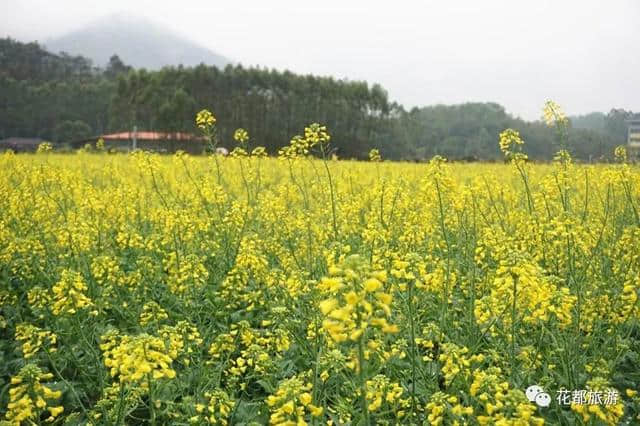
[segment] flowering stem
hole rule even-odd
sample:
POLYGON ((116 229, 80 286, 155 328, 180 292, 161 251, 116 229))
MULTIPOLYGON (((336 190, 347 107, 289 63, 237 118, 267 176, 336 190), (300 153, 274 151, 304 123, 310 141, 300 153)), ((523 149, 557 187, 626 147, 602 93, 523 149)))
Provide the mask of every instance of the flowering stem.
POLYGON ((321 149, 323 161, 327 174, 329 182, 332 211, 333 224, 334 232, 334 240, 335 238, 337 241, 338 233, 336 215, 335 199, 332 178, 328 165, 325 152, 323 147, 321 144, 321 149))
POLYGON ((124 385, 122 381, 122 379, 120 382, 120 386, 119 399, 116 424, 121 424, 122 416, 123 416, 124 402, 124 385))
POLYGON ((363 335, 358 340, 358 369, 360 385, 361 399, 361 404, 365 422, 365 425, 370 425, 370 421, 366 398, 366 385, 364 371, 364 350, 363 335))
POLYGON ((412 417, 415 412, 416 404, 415 392, 416 376, 416 356, 415 333, 414 315, 413 308, 413 298, 414 280, 411 280, 409 284, 408 305, 409 314, 410 330, 411 363, 411 370, 412 380, 411 387, 412 409, 412 417))
POLYGON ((588 211, 589 189, 589 176, 588 171, 589 170, 585 169, 585 188, 584 205, 582 218, 582 222, 583 224, 586 220, 588 211))
MULTIPOLYGON (((516 161, 515 163, 516 167, 520 174, 522 178, 524 183, 527 196, 528 205, 529 213, 533 215, 534 212, 533 201, 531 193, 527 176, 524 170, 518 162, 516 161)), ((535 218, 537 222, 537 217, 538 216, 534 215, 534 220, 535 218)))
POLYGON ((220 167, 216 152, 213 155, 216 166, 217 175, 218 185, 222 185, 222 179, 220 167))
POLYGON ((627 176, 624 169, 623 169, 621 173, 622 177, 622 185, 625 191, 625 194, 630 205, 638 226, 640 226, 640 216, 633 200, 630 182, 630 180, 627 176))
POLYGON ((76 399, 83 413, 87 419, 89 419, 89 415, 85 407, 75 389, 62 375, 56 366, 52 358, 48 349, 44 349, 50 364, 60 381, 61 380, 72 393, 76 399))
POLYGON ((218 185, 222 184, 222 180, 220 166, 218 160, 216 151, 217 145, 216 135, 215 132, 215 128, 205 128, 203 130, 209 146, 209 149, 214 159, 216 166, 218 185))
POLYGON ((245 175, 244 169, 243 160, 242 158, 239 158, 240 168, 241 172, 241 176, 244 183, 247 195, 247 205, 251 205, 251 200, 249 184, 245 175))
POLYGON ((516 328, 517 304, 517 290, 518 276, 512 276, 513 280, 513 296, 511 318, 511 355, 511 376, 513 380, 515 372, 515 355, 516 347, 515 349, 516 339, 516 328))
MULTIPOLYGON (((322 347, 319 341, 319 336, 320 328, 318 324, 319 320, 316 314, 314 321, 314 325, 315 339, 314 338, 316 356, 314 366, 313 380, 312 399, 313 403, 317 403, 317 392, 318 374, 318 370, 320 358, 322 347)), ((312 418, 312 425, 316 424, 315 418, 312 418)))
POLYGON ((156 417, 155 404, 153 394, 153 384, 151 378, 151 373, 147 374, 147 379, 149 390, 149 403, 151 418, 151 424, 155 426, 156 424, 156 417))
POLYGON ((451 247, 449 241, 446 231, 446 227, 444 219, 444 209, 441 191, 438 178, 436 176, 435 182, 437 190, 439 210, 439 216, 441 229, 447 249, 446 278, 445 278, 442 308, 441 319, 441 325, 444 329, 448 308, 449 290, 450 268, 451 247))
MULTIPOLYGON (((185 161, 184 157, 180 157, 185 173, 196 189, 201 200, 203 206, 209 217, 213 217, 209 208, 209 204, 202 192, 201 187, 197 183, 191 174, 187 165, 185 161)), ((217 227, 217 223, 214 221, 212 221, 213 225, 217 227)))

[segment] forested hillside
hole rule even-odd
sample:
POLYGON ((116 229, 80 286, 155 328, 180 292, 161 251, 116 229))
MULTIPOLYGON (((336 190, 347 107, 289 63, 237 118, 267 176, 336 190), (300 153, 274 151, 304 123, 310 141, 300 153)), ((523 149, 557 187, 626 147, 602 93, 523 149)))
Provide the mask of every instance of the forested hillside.
MULTIPOLYGON (((178 131, 195 132, 193 118, 196 112, 205 107, 212 109, 218 118, 221 144, 231 146, 232 132, 239 127, 248 129, 254 142, 274 153, 310 122, 326 123, 333 136, 332 144, 342 158, 363 158, 371 148, 377 147, 386 159, 426 159, 438 153, 452 159, 494 160, 501 158, 497 146, 498 133, 505 128, 518 128, 526 142, 530 157, 539 160, 549 159, 556 150, 554 132, 539 122, 526 122, 508 115, 502 106, 494 103, 470 103, 452 106, 440 105, 408 110, 391 101, 383 87, 364 82, 295 74, 291 72, 229 65, 222 70, 213 66, 167 67, 157 71, 130 68, 114 54, 106 68, 97 68, 85 57, 49 53, 36 43, 23 43, 10 39, 1 39, 0 47, 0 139, 14 136, 41 137, 60 143, 81 140, 109 132, 131 130, 135 124, 139 129, 172 132, 178 131)), ((610 156, 615 146, 625 142, 625 120, 632 112, 614 109, 607 114, 573 119, 580 125, 570 129, 569 144, 575 158, 586 160, 610 156)))

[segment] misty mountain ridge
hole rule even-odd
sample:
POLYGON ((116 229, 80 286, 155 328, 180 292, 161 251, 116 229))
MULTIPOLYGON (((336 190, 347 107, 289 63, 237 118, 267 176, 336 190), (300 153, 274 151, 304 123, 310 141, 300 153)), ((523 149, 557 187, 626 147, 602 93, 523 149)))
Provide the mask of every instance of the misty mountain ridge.
POLYGON ((166 66, 195 66, 201 63, 212 65, 222 68, 230 62, 227 58, 180 35, 162 25, 141 17, 122 14, 115 14, 93 22, 79 29, 59 37, 45 41, 44 46, 50 52, 64 52, 74 55, 81 55, 92 60, 95 65, 103 67, 109 62, 109 58, 114 54, 118 55, 123 62, 136 68, 144 68, 152 70, 156 70, 166 66))

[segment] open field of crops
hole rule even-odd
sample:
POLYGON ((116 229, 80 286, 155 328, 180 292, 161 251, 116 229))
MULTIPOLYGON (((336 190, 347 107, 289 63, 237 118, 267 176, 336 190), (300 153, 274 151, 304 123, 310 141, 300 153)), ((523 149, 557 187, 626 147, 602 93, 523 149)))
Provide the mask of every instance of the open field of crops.
POLYGON ((3 154, 0 164, 0 415, 11 424, 398 424, 638 424, 640 375, 640 170, 627 164, 574 166, 565 152, 551 165, 532 165, 516 152, 517 135, 505 133, 500 145, 512 160, 509 164, 449 164, 437 157, 428 164, 380 162, 375 151, 370 163, 311 159, 304 150, 329 146, 321 127, 311 127, 276 158, 265 158, 260 151, 236 151, 232 157, 161 156, 145 153, 110 155, 97 153, 17 155, 3 154), (551 397, 548 407, 524 393, 530 385, 538 385, 551 397))

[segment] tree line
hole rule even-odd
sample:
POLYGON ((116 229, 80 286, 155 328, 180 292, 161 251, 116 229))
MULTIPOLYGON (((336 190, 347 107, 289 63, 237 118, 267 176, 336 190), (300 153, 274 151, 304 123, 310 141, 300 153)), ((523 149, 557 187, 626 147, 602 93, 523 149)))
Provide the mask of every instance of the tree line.
MULTIPOLYGON (((325 123, 332 133, 332 145, 340 158, 365 158, 371 148, 378 148, 385 158, 401 160, 423 160, 437 154, 460 160, 497 160, 501 158, 497 143, 499 132, 509 127, 519 130, 527 144, 527 151, 532 159, 549 160, 556 150, 554 131, 539 121, 529 122, 510 116, 501 105, 493 103, 469 103, 458 105, 437 105, 407 110, 391 100, 381 85, 260 68, 229 65, 223 69, 201 64, 195 67, 166 67, 157 71, 133 69, 114 55, 105 67, 95 67, 87 57, 49 53, 36 43, 23 43, 7 38, 0 41, 0 139, 13 136, 40 137, 59 143, 83 140, 107 133, 138 129, 165 132, 197 132, 193 116, 202 108, 210 108, 217 117, 219 138, 222 146, 233 147, 233 133, 239 126, 248 130, 253 144, 265 146, 270 153, 274 153, 311 122, 325 123)), ((572 118, 569 133, 569 148, 576 158, 587 161, 610 158, 614 147, 626 142, 626 120, 632 112, 613 108, 608 114, 598 113, 572 118)))

